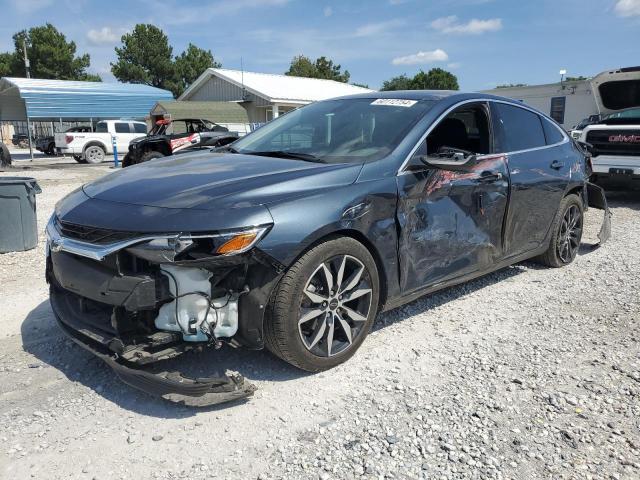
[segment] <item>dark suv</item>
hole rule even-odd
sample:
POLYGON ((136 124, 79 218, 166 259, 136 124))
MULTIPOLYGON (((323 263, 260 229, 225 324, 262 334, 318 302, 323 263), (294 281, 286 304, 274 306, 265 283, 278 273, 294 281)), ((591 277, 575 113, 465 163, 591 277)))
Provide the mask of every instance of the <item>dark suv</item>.
POLYGON ((230 132, 227 128, 204 119, 181 118, 183 119, 167 119, 158 120, 152 130, 147 136, 132 140, 129 145, 129 149, 123 160, 123 168, 154 159, 200 149, 209 148, 209 149, 226 145, 238 139, 238 133, 230 132))
MULTIPOLYGON (((405 304, 419 297, 531 258, 550 267, 564 267, 575 259, 581 242, 584 211, 589 204, 607 210, 603 190, 587 182, 586 155, 552 119, 518 102, 490 95, 417 91, 373 93, 318 102, 284 115, 236 142, 224 152, 188 154, 141 164, 103 177, 70 194, 58 204, 48 226, 47 278, 51 288, 51 305, 64 332, 112 366, 126 383, 157 394, 207 395, 212 403, 247 396, 254 390, 239 377, 189 379, 178 374, 155 374, 144 367, 186 351, 226 343, 255 349, 264 347, 296 367, 313 372, 330 368, 350 359, 367 336, 377 313, 405 304)), ((600 235, 602 243, 608 238, 610 225, 607 211, 600 235)))

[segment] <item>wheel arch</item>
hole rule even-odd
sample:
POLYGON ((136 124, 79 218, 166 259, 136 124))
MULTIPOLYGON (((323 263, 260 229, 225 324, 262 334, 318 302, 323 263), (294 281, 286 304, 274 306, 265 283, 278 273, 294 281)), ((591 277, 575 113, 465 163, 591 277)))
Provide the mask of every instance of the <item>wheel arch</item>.
POLYGON ((91 140, 84 145, 83 150, 83 155, 89 147, 93 146, 97 146, 101 147, 104 151, 106 156, 108 152, 108 150, 106 146, 105 146, 103 142, 96 140, 91 140))

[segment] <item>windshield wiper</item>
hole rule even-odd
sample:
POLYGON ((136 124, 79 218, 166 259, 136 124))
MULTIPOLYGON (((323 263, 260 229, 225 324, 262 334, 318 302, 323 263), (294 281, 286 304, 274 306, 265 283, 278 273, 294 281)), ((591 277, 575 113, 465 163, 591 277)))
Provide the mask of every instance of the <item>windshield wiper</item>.
POLYGON ((242 153, 250 155, 273 157, 286 158, 297 159, 305 161, 321 163, 326 163, 325 160, 310 154, 280 150, 276 150, 274 151, 247 151, 242 153))

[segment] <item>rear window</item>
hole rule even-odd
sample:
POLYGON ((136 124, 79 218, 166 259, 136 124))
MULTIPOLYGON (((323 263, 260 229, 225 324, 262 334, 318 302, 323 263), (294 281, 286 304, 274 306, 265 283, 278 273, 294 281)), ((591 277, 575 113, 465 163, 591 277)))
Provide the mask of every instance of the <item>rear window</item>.
POLYGON ((108 131, 107 123, 105 122, 98 122, 96 125, 96 127, 95 132, 100 133, 107 133, 108 131))
POLYGON ((133 123, 134 131, 136 133, 141 133, 145 134, 147 133, 147 129, 145 124, 135 123, 133 123))
POLYGON ((118 133, 130 133, 130 127, 129 123, 116 122, 114 125, 115 127, 115 132, 118 133))
POLYGON ((499 103, 494 103, 498 114, 500 125, 502 129, 501 150, 505 152, 512 152, 545 146, 547 144, 539 115, 528 110, 511 105, 499 103))
POLYGON ((553 145, 561 142, 564 138, 564 137, 560 130, 553 124, 548 120, 542 117, 541 118, 547 145, 553 145))

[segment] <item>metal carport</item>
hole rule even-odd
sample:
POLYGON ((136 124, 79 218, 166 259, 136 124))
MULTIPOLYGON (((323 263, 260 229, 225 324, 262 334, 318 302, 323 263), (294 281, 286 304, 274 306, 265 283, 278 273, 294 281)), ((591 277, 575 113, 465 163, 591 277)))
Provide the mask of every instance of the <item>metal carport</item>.
POLYGON ((134 84, 92 82, 4 77, 0 81, 0 121, 26 121, 31 155, 32 159, 31 130, 30 121, 89 121, 124 118, 135 119, 145 119, 157 101, 174 99, 169 91, 145 85, 134 84))

